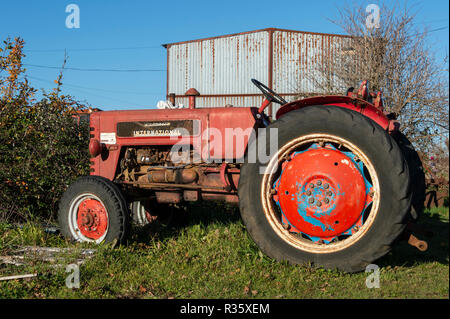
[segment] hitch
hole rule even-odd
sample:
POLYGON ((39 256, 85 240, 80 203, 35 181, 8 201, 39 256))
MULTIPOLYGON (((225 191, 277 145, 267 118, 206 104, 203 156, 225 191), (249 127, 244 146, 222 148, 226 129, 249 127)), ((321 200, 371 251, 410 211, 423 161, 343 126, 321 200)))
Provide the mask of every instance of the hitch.
POLYGON ((422 226, 414 223, 408 223, 407 227, 404 233, 404 238, 407 239, 408 244, 415 247, 420 251, 423 252, 427 250, 428 248, 428 244, 427 242, 416 237, 413 233, 420 234, 430 238, 433 236, 433 233, 422 226))
POLYGON ((427 250, 428 249, 428 245, 426 241, 420 240, 412 234, 410 234, 408 240, 408 244, 417 248, 418 250, 423 252, 427 250))

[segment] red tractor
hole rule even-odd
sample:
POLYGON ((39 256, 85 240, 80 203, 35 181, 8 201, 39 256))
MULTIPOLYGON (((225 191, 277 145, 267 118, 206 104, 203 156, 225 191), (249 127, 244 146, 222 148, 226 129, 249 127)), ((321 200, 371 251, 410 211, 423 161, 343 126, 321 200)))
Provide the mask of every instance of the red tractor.
MULTIPOLYGON (((366 266, 387 253, 423 209, 425 183, 422 165, 414 149, 401 132, 394 115, 384 113, 380 94, 369 93, 366 80, 356 93, 351 87, 343 96, 317 96, 287 103, 284 99, 259 81, 251 79, 266 97, 260 107, 195 108, 195 94, 191 95, 189 108, 93 112, 90 116, 90 133, 91 175, 80 178, 69 187, 61 199, 58 218, 62 234, 75 241, 104 242, 124 242, 132 221, 142 224, 169 213, 159 207, 190 201, 211 200, 238 203, 244 224, 255 242, 267 256, 297 264, 310 263, 317 266, 352 272, 364 270, 366 266), (264 110, 272 102, 281 104, 274 122, 265 115, 264 110)), ((410 240, 423 250, 427 245, 411 235, 410 240)))

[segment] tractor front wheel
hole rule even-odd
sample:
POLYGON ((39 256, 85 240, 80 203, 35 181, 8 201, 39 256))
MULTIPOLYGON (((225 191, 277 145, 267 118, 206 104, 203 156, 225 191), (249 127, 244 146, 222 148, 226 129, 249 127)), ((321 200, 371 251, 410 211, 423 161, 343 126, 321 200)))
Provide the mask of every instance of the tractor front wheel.
POLYGON ((128 228, 128 210, 126 202, 120 190, 114 183, 100 176, 86 176, 80 178, 68 187, 61 199, 59 207, 58 220, 61 232, 65 237, 71 240, 81 242, 111 242, 116 241, 120 243, 124 241, 128 228))
POLYGON ((249 147, 248 154, 258 154, 257 145, 263 143, 268 151, 273 139, 268 136, 277 133, 278 149, 266 163, 257 157, 256 163, 249 162, 249 156, 242 168, 239 184, 239 195, 241 215, 252 238, 264 253, 278 260, 285 260, 297 264, 307 263, 331 269, 335 268, 349 272, 363 271, 366 266, 387 253, 406 226, 406 217, 410 213, 411 197, 408 167, 396 142, 376 123, 356 112, 333 106, 312 106, 289 113, 270 125, 249 147))

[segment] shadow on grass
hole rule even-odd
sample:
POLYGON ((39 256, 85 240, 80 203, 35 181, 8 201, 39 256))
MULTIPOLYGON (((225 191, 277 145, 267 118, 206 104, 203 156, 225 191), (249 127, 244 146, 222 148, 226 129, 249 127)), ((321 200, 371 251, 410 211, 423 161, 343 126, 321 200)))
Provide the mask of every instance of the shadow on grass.
MULTIPOLYGON (((137 243, 147 244, 153 240, 159 240, 163 241, 166 239, 177 238, 182 230, 194 225, 199 225, 205 229, 208 225, 217 224, 225 227, 230 224, 239 223, 241 219, 238 207, 228 204, 211 202, 192 203, 185 207, 185 211, 179 210, 174 212, 174 219, 167 225, 156 223, 141 227, 135 227, 132 231, 129 241, 130 244, 137 243)), ((427 241, 428 245, 428 251, 422 252, 408 244, 406 240, 401 240, 395 245, 390 253, 375 262, 379 267, 392 266, 390 267, 400 266, 409 267, 415 265, 424 263, 437 262, 444 265, 449 265, 449 226, 448 222, 442 220, 439 213, 428 213, 423 214, 417 223, 434 234, 432 238, 428 238, 424 236, 416 235, 419 239, 427 241)))
POLYGON ((128 242, 129 244, 136 243, 142 243, 146 244, 153 240, 164 240, 170 238, 176 238, 180 232, 184 229, 194 225, 199 225, 205 228, 209 225, 216 224, 224 226, 238 222, 241 219, 239 210, 237 206, 218 202, 201 202, 197 203, 190 203, 185 206, 178 208, 173 208, 166 212, 174 216, 166 221, 157 221, 145 226, 133 226, 131 232, 128 242))
POLYGON ((410 266, 426 263, 437 262, 443 265, 449 265, 449 226, 448 222, 443 221, 438 213, 432 214, 425 213, 420 218, 417 223, 433 233, 433 236, 430 238, 423 235, 415 235, 421 240, 428 242, 428 251, 422 252, 407 243, 407 240, 402 240, 395 245, 390 253, 376 262, 375 262, 379 267, 388 266, 394 267, 397 266, 411 267, 410 266))

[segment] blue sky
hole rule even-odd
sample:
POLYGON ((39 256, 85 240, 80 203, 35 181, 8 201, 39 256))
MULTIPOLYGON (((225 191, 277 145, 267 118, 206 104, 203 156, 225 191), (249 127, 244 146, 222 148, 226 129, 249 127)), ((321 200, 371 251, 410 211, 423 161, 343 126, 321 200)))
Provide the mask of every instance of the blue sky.
MULTIPOLYGON (((161 44, 253 30, 271 27, 327 33, 342 33, 341 29, 327 20, 336 16, 336 6, 342 6, 344 2, 335 0, 307 1, 300 0, 294 1, 212 1, 141 1, 59 0, 33 1, 17 0, 2 3, 0 14, 0 38, 21 36, 26 42, 26 56, 24 63, 30 65, 61 66, 66 48, 69 56, 67 67, 105 69, 166 69, 166 51, 161 44), (65 26, 66 17, 70 14, 65 12, 66 6, 73 3, 80 7, 80 29, 70 29, 65 26)), ((166 72, 89 72, 65 70, 63 92, 105 110, 154 108, 159 100, 165 99, 166 72)), ((438 57, 448 55, 449 17, 448 0, 427 1, 408 1, 409 5, 417 12, 417 26, 431 29, 448 28, 431 33, 430 44, 438 57)), ((50 91, 60 70, 27 66, 27 74, 32 86, 50 91)), ((373 0, 360 3, 380 3, 373 0)))

